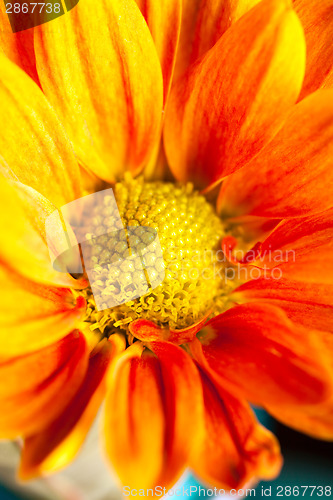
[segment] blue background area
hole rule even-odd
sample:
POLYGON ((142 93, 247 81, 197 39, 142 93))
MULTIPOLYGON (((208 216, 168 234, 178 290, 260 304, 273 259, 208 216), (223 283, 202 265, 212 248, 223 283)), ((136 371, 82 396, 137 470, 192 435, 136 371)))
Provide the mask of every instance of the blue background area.
POLYGON ((11 500, 19 498, 8 492, 0 485, 0 496, 1 500, 11 500))
MULTIPOLYGON (((275 500, 291 498, 333 499, 333 492, 331 497, 323 496, 317 496, 315 491, 311 497, 311 492, 309 489, 305 495, 277 497, 274 493, 277 486, 320 486, 331 486, 333 491, 333 444, 312 439, 293 431, 274 421, 262 411, 257 411, 258 417, 265 426, 273 431, 278 438, 280 442, 284 459, 284 466, 281 474, 277 480, 270 482, 262 482, 257 489, 255 498, 271 498, 275 500), (272 486, 272 497, 261 497, 261 485, 265 488, 272 486)), ((19 497, 11 493, 0 485, 0 500, 22 500, 24 497, 19 497)), ((195 478, 190 475, 184 484, 185 488, 194 485, 199 486, 195 478)), ((197 497, 194 494, 190 497, 185 497, 193 500, 197 497)), ((210 497, 201 495, 200 499, 210 497)))

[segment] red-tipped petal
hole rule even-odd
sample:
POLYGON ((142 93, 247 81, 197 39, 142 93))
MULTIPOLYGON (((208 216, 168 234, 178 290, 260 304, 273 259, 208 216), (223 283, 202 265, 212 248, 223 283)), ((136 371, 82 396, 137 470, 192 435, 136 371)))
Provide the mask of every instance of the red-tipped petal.
POLYGON ((202 405, 199 376, 196 368, 189 356, 181 348, 165 342, 152 342, 151 348, 155 354, 146 350, 142 353, 135 347, 137 343, 127 350, 115 367, 109 394, 106 401, 105 429, 108 455, 122 483, 135 488, 143 488, 156 486, 169 487, 177 480, 187 464, 189 456, 198 436, 199 413, 202 409, 202 405), (132 348, 136 349, 131 356, 126 353, 132 348))
POLYGON ((271 139, 278 129, 285 114, 295 102, 298 96, 304 75, 305 57, 305 44, 302 30, 299 20, 291 8, 289 1, 264 0, 236 22, 221 38, 215 46, 176 83, 170 95, 166 117, 164 138, 167 157, 173 172, 177 179, 194 181, 200 187, 212 184, 242 167, 271 139))
POLYGON ((298 282, 285 279, 278 279, 269 278, 250 281, 242 285, 233 292, 234 301, 243 302, 259 301, 278 306, 286 312, 287 316, 295 322, 299 323, 308 328, 333 332, 333 285, 321 285, 298 282))
POLYGON ((199 360, 217 376, 243 397, 261 406, 276 405, 287 406, 291 404, 316 404, 328 398, 329 391, 328 356, 316 334, 292 323, 281 309, 267 304, 248 304, 235 307, 212 319, 197 336, 201 339, 203 357, 199 360))
POLYGON ((15 272, 0 266, 1 297, 0 304, 0 355, 5 357, 18 356, 46 347, 60 339, 76 328, 85 311, 86 303, 83 297, 75 298, 70 289, 62 288, 48 287, 34 283, 19 276, 15 272))
POLYGON ((33 29, 25 30, 13 34, 6 9, 5 2, 0 2, 0 47, 6 56, 20 67, 38 84, 38 79, 34 52, 33 33, 33 29))
POLYGON ((279 473, 282 463, 282 459, 277 441, 272 434, 261 426, 256 419, 248 404, 233 397, 222 389, 217 387, 205 374, 201 372, 204 398, 204 431, 202 440, 190 462, 191 466, 199 477, 206 482, 227 490, 232 489, 241 489, 247 482, 262 479, 272 479, 279 473))
POLYGON ((39 432, 58 416, 67 405, 81 384, 87 369, 89 352, 83 335, 77 332, 73 332, 60 341, 36 352, 7 360, 1 360, 0 367, 1 378, 3 382, 0 389, 0 398, 2 411, 0 417, 0 434, 2 438, 13 438, 17 436, 25 436, 39 432))
POLYGON ((200 390, 200 379, 199 374, 192 360, 184 350, 171 344, 163 342, 152 342, 151 347, 160 362, 164 388, 164 402, 166 410, 167 433, 165 445, 166 467, 161 471, 160 484, 171 485, 179 478, 187 464, 192 452, 200 438, 199 421, 202 417, 202 394, 200 390))
MULTIPOLYGON (((318 439, 333 440, 333 396, 325 402, 319 405, 307 406, 308 405, 295 406, 291 405, 283 408, 280 405, 276 406, 270 406, 267 408, 270 413, 274 415, 277 420, 281 421, 290 427, 292 427, 299 431, 304 432, 318 439)), ((333 370, 333 359, 331 354, 333 350, 333 339, 332 332, 328 333, 318 332, 323 344, 323 348, 329 353, 330 359, 330 365, 333 370)))
POLYGON ((157 358, 148 353, 141 355, 140 351, 136 356, 128 358, 124 354, 124 361, 120 360, 121 365, 118 370, 106 399, 105 414, 105 432, 107 453, 120 480, 125 485, 141 488, 157 484, 157 480, 163 465, 163 456, 165 425, 165 420, 161 389, 161 377, 159 364, 157 358))
POLYGON ((276 267, 281 269, 283 277, 294 280, 312 283, 332 285, 333 281, 333 254, 332 249, 333 227, 333 209, 310 217, 305 218, 282 221, 275 229, 265 240, 262 244, 260 257, 256 263, 260 267, 272 268, 276 267))
POLYGON ((318 91, 296 105, 290 113, 283 127, 270 143, 245 167, 228 178, 222 187, 219 198, 218 210, 228 216, 247 215, 254 215, 275 218, 282 218, 301 217, 326 210, 332 206, 333 170, 331 166, 331 160, 333 152, 333 89, 318 91))
POLYGON ((235 2, 232 0, 183 0, 181 32, 176 64, 175 79, 177 79, 185 73, 188 67, 212 47, 230 26, 255 5, 257 4, 259 0, 239 0, 235 2))
POLYGON ((142 13, 145 18, 153 38, 160 61, 162 69, 164 84, 164 104, 167 99, 173 74, 180 32, 182 4, 181 0, 161 0, 157 2, 153 0, 136 0, 137 3, 142 13))
POLYGON ((307 48, 307 58, 306 71, 302 90, 300 100, 320 88, 332 87, 333 85, 333 1, 331 0, 322 0, 319 2, 315 0, 294 0, 294 8, 300 19, 304 28, 307 48))
POLYGON ((74 458, 82 444, 93 422, 106 391, 105 377, 110 361, 114 355, 118 354, 112 343, 106 341, 97 354, 90 358, 88 368, 84 379, 77 392, 67 406, 56 419, 44 430, 26 439, 24 444, 19 475, 23 479, 30 479, 46 472, 53 472, 64 467, 74 458))

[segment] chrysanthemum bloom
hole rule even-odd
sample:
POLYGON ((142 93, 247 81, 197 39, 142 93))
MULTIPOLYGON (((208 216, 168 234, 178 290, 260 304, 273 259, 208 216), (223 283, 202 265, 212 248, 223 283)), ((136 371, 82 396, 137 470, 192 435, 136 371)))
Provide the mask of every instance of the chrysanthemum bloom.
MULTIPOLYGON (((203 481, 224 488, 237 488, 256 478, 274 478, 282 464, 276 439, 257 422, 249 404, 259 405, 287 424, 320 438, 333 438, 332 368, 330 361, 332 342, 332 216, 333 90, 327 89, 333 82, 333 1, 296 0, 230 1, 188 1, 80 0, 78 6, 65 16, 27 32, 10 36, 5 16, 3 20, 0 90, 2 132, 0 138, 3 176, 1 180, 1 255, 2 295, 0 420, 1 438, 24 438, 20 476, 27 479, 62 468, 75 456, 104 400, 103 435, 108 456, 121 482, 131 487, 171 486, 189 465, 203 481), (164 253, 166 276, 162 284, 141 298, 98 312, 87 279, 58 272, 52 268, 45 238, 45 219, 56 209, 84 195, 113 186, 124 226, 143 225, 156 228, 164 253)), ((136 270, 126 269, 112 280, 101 284, 100 294, 126 293, 136 270)), ((107 202, 90 215, 95 226, 108 226, 109 209, 107 202)), ((124 250, 106 246, 99 250, 107 258, 124 250)), ((56 241, 62 242, 62 227, 55 227, 56 241)))

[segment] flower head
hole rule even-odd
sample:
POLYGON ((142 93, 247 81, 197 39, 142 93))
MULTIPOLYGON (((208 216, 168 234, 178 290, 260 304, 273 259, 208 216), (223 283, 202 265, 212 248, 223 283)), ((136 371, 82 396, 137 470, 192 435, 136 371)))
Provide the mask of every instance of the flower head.
MULTIPOLYGON (((2 278, 0 372, 2 376, 0 438, 24 438, 20 475, 26 479, 64 467, 78 452, 101 404, 105 400, 103 432, 107 454, 122 483, 135 487, 171 486, 189 465, 202 480, 225 488, 237 488, 255 479, 275 477, 282 463, 276 439, 258 423, 248 403, 259 404, 283 422, 312 435, 332 439, 333 431, 332 366, 329 353, 332 347, 332 183, 333 89, 333 56, 330 44, 333 27, 332 0, 315 9, 312 0, 217 1, 198 2, 186 1, 83 0, 66 15, 27 32, 8 34, 5 16, 0 85, 2 132, 1 136, 1 274, 2 278), (165 280, 143 296, 100 311, 96 304, 96 287, 99 301, 112 292, 126 298, 142 270, 126 262, 124 243, 101 239, 96 249, 101 266, 96 281, 52 268, 45 229, 46 218, 67 203, 112 185, 124 227, 148 226, 157 230, 163 252, 162 263, 148 256, 144 265, 165 267, 165 280), (106 276, 102 268, 111 260, 120 262, 118 271, 106 276)), ((88 214, 89 227, 108 226, 112 214, 107 199, 88 214)), ((54 246, 63 248, 64 230, 61 221, 52 227, 54 246)))

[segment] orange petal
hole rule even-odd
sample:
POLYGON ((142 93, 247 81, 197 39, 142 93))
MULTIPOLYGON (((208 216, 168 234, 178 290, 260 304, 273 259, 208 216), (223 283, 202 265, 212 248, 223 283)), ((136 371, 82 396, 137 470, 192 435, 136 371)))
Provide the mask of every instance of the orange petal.
POLYGON ((184 350, 177 346, 164 342, 151 342, 150 347, 157 356, 160 363, 164 389, 163 393, 166 416, 165 465, 158 482, 164 486, 171 486, 180 476, 188 462, 189 458, 196 447, 201 438, 201 432, 199 428, 199 422, 202 417, 203 405, 199 374, 192 360, 184 350))
POLYGON ((280 470, 282 463, 278 442, 273 435, 258 423, 252 411, 247 403, 236 399, 220 388, 216 387, 204 373, 201 374, 203 388, 205 413, 204 422, 205 429, 201 443, 190 463, 196 474, 205 482, 226 490, 233 489, 240 489, 248 483, 261 479, 271 479, 277 476, 280 470))
POLYGON ((136 0, 137 3, 148 25, 158 53, 162 69, 164 84, 164 103, 166 102, 170 87, 174 68, 180 30, 181 18, 181 12, 182 4, 181 0, 160 0, 158 3, 153 0, 136 0))
POLYGON ((262 244, 260 259, 255 263, 261 267, 272 268, 277 267, 281 269, 283 277, 294 280, 312 283, 332 285, 333 281, 333 254, 332 249, 333 227, 333 209, 329 210, 310 217, 299 219, 293 219, 281 222, 262 244))
POLYGON ((162 111, 163 85, 160 65, 151 34, 134 0, 108 0, 96 3, 92 0, 84 0, 64 16, 38 27, 35 32, 35 49, 38 73, 43 90, 59 114, 73 143, 80 162, 105 180, 112 181, 123 175, 125 168, 136 174, 147 161, 159 136, 162 111))
POLYGON ((285 114, 295 102, 299 94, 304 74, 305 60, 305 45, 303 33, 298 18, 291 8, 288 0, 264 0, 235 23, 220 39, 201 61, 191 67, 186 75, 177 82, 171 93, 167 111, 164 136, 166 152, 171 168, 175 176, 182 181, 190 179, 200 186, 212 184, 242 167, 267 143, 278 129, 285 114))
POLYGON ((147 352, 143 356, 139 354, 129 359, 125 357, 122 366, 118 369, 115 381, 106 399, 105 416, 105 431, 107 450, 108 455, 122 484, 143 488, 157 483, 157 479, 163 466, 163 456, 165 425, 165 421, 161 389, 161 375, 158 359, 147 352))
POLYGON ((306 408, 302 407, 292 407, 280 409, 279 407, 272 408, 268 408, 268 410, 276 419, 297 430, 305 433, 313 437, 313 438, 333 441, 333 400, 330 400, 327 404, 316 407, 310 407, 306 408))
POLYGON ((171 344, 154 342, 151 346, 156 355, 146 350, 141 354, 139 349, 131 358, 125 353, 123 360, 119 362, 106 403, 105 428, 108 454, 122 483, 133 488, 143 488, 157 486, 168 487, 175 482, 185 468, 191 447, 196 437, 201 400, 199 377, 196 369, 189 356, 180 348, 171 344))
POLYGON ((276 307, 265 304, 247 304, 235 307, 212 319, 198 335, 202 344, 203 357, 199 361, 225 384, 242 397, 264 407, 269 405, 314 404, 321 402, 328 398, 330 388, 325 381, 329 380, 327 355, 317 334, 294 324, 287 317, 283 311, 276 307))
POLYGON ((31 354, 1 362, 0 367, 1 380, 6 381, 0 387, 0 398, 2 411, 0 417, 0 438, 13 438, 19 435, 24 436, 38 432, 49 425, 62 411, 81 384, 86 372, 88 360, 88 349, 83 335, 74 332, 57 343, 31 354))
POLYGON ((106 342, 97 354, 90 358, 86 375, 79 389, 68 405, 59 416, 49 427, 35 435, 27 438, 24 444, 19 475, 21 479, 30 479, 46 472, 53 472, 66 466, 77 454, 96 416, 106 390, 105 377, 111 359, 117 353, 115 347, 110 342, 106 342))
POLYGON ((1 299, 0 304, 0 356, 16 356, 42 348, 60 339, 72 330, 76 328, 85 311, 85 300, 81 297, 75 299, 71 291, 67 289, 42 286, 32 282, 20 276, 4 267, 0 266, 1 299))
POLYGON ((238 19, 260 1, 258 0, 238 0, 235 2, 231 0, 183 0, 182 20, 180 41, 178 50, 175 75, 177 79, 184 74, 188 67, 212 47, 229 27, 238 19))
POLYGON ((277 218, 286 218, 310 215, 328 209, 332 204, 333 169, 331 167, 331 159, 333 152, 333 90, 326 89, 316 92, 295 106, 289 115, 282 129, 266 147, 243 169, 233 175, 223 184, 218 201, 218 210, 228 216, 245 215, 253 215, 277 218))
POLYGON ((56 115, 40 89, 26 74, 2 54, 0 60, 1 75, 0 82, 0 99, 2 103, 0 114, 0 120, 5 131, 0 138, 0 149, 3 157, 20 181, 34 188, 49 199, 54 205, 60 206, 80 196, 81 190, 79 171, 70 143, 56 115))
POLYGON ((150 321, 143 319, 139 319, 134 321, 129 324, 129 329, 132 335, 142 341, 147 342, 159 341, 160 340, 167 341, 179 345, 192 341, 195 336, 204 325, 212 311, 209 311, 203 318, 194 324, 184 329, 174 330, 166 328, 162 328, 150 321))
MULTIPOLYGON (((58 286, 70 286, 76 288, 84 288, 88 283, 84 280, 76 280, 67 273, 57 271, 52 267, 51 254, 45 240, 45 221, 48 216, 55 211, 55 207, 39 193, 33 189, 19 183, 12 183, 0 176, 0 196, 5 210, 0 211, 0 222, 1 230, 0 237, 1 247, 0 252, 2 263, 26 277, 36 282, 58 286)), ((59 224, 55 223, 52 229, 56 243, 59 247, 68 249, 66 237, 59 218, 59 224)))
MULTIPOLYGON (((318 439, 333 440, 333 398, 331 397, 323 404, 311 406, 290 406, 283 408, 279 406, 270 406, 266 409, 278 420, 281 421, 290 427, 294 428, 299 431, 304 432, 318 439)), ((333 337, 331 331, 330 333, 318 332, 323 342, 324 348, 331 354, 333 350, 333 337)), ((330 354, 330 363, 332 369, 333 367, 333 358, 330 354)))
POLYGON ((0 2, 0 48, 5 55, 25 71, 32 79, 38 83, 38 78, 34 53, 33 30, 31 29, 20 32, 14 33, 12 31, 8 16, 6 12, 5 2, 0 2))
POLYGON ((299 99, 302 99, 319 88, 329 87, 333 87, 333 46, 332 42, 333 36, 333 0, 322 0, 318 2, 315 0, 294 0, 294 7, 302 23, 305 33, 307 49, 307 61, 305 77, 301 94, 299 99))
POLYGON ((269 279, 267 278, 250 281, 242 285, 234 291, 233 295, 234 301, 241 302, 259 301, 278 306, 284 310, 290 319, 308 328, 333 332, 333 285, 322 285, 305 283, 282 279, 269 279))

